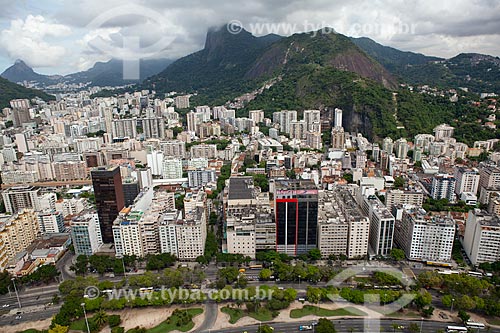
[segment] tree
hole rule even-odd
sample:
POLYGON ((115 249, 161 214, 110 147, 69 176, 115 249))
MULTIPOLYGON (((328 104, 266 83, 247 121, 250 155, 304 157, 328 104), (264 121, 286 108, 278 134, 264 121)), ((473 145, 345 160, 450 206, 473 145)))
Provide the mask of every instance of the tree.
POLYGON ((11 279, 12 277, 8 271, 6 270, 2 271, 4 272, 0 272, 0 294, 5 294, 9 291, 9 287, 10 287, 12 283, 11 279))
POLYGON ((272 275, 272 271, 269 269, 267 268, 265 268, 261 270, 259 274, 259 279, 262 280, 269 280, 272 275))
POLYGON ((424 291, 418 294, 415 298, 414 302, 418 309, 422 309, 427 305, 431 304, 432 300, 432 295, 428 292, 424 290, 424 291))
POLYGON ((405 257, 405 252, 402 250, 401 249, 393 248, 390 253, 391 258, 396 261, 400 261, 404 259, 405 257))
POLYGON ((110 315, 108 318, 108 323, 111 328, 115 327, 121 324, 121 319, 120 315, 110 315))
POLYGON ((259 329, 258 327, 257 333, 273 333, 274 331, 274 330, 271 326, 267 325, 261 325, 260 327, 259 325, 259 329))
POLYGON ((394 179, 394 187, 398 189, 400 189, 404 187, 405 182, 404 178, 399 176, 394 179))
POLYGON ((344 173, 343 178, 344 179, 350 184, 353 183, 353 174, 349 173, 344 173))
POLYGON ((425 308, 422 310, 422 314, 427 318, 431 317, 435 309, 433 306, 428 306, 430 307, 425 308))
POLYGON ((320 260, 321 258, 321 253, 319 249, 318 248, 314 248, 310 250, 309 251, 307 255, 310 260, 320 260))
POLYGON ((55 324, 54 327, 50 328, 48 331, 48 333, 64 333, 68 332, 69 328, 68 326, 64 326, 57 324, 55 324))
POLYGON ((336 330, 334 324, 329 320, 325 318, 320 318, 316 327, 316 332, 319 333, 336 333, 336 330))
POLYGON ((101 309, 95 313, 93 317, 93 321, 95 322, 98 327, 102 327, 108 320, 108 317, 105 311, 101 309))
POLYGON ((75 274, 80 275, 85 275, 85 273, 87 273, 89 261, 87 256, 85 255, 79 255, 76 259, 76 260, 75 264, 70 267, 71 270, 75 272, 75 274))
POLYGON ((466 322, 470 319, 470 315, 465 311, 463 310, 459 310, 458 315, 458 316, 462 321, 463 322, 465 323, 466 322))
POLYGON ((308 302, 313 303, 315 304, 320 302, 322 294, 322 292, 320 288, 319 288, 308 286, 307 289, 306 294, 306 298, 308 302))

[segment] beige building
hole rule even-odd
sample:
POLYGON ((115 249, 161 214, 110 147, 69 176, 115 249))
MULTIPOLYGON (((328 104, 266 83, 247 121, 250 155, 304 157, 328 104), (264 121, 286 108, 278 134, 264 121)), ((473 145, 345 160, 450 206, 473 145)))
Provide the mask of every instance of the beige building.
POLYGON ((319 191, 319 197, 318 220, 318 246, 323 256, 336 255, 345 255, 349 258, 354 258, 365 257, 368 252, 369 231, 370 225, 368 218, 357 204, 354 198, 347 188, 342 187, 338 187, 331 191, 319 191))
POLYGON ((269 196, 268 192, 262 193, 254 185, 252 177, 231 177, 228 181, 224 194, 224 204, 226 223, 226 241, 228 253, 238 253, 254 258, 257 250, 265 250, 276 249, 276 227, 270 205, 269 196))
POLYGON ((0 217, 0 270, 4 269, 10 259, 14 258, 17 253, 26 249, 40 234, 40 230, 37 213, 30 209, 24 209, 11 216, 4 216, 0 217))
POLYGON ((82 161, 77 162, 75 161, 67 161, 65 162, 53 162, 54 174, 54 178, 59 181, 67 181, 85 179, 89 176, 86 169, 86 163, 82 161))
POLYGON ((423 203, 424 198, 424 194, 421 192, 402 190, 394 189, 386 192, 386 198, 385 203, 387 208, 392 212, 393 207, 397 205, 412 205, 417 207, 421 207, 423 203))

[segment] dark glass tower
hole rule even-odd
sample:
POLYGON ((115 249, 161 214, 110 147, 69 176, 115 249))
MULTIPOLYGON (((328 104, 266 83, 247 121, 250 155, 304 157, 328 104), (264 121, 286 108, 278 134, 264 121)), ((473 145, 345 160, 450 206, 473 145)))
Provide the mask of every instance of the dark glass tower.
POLYGON ((114 239, 113 238, 112 226, 114 221, 123 207, 125 203, 123 187, 120 172, 120 168, 117 166, 110 166, 106 167, 99 167, 92 170, 91 173, 96 204, 102 236, 103 243, 113 243, 114 239))
POLYGON ((318 190, 313 181, 307 180, 290 180, 286 181, 276 181, 275 196, 276 232, 277 237, 276 242, 276 251, 293 256, 308 252, 309 250, 317 247, 318 196, 318 190))

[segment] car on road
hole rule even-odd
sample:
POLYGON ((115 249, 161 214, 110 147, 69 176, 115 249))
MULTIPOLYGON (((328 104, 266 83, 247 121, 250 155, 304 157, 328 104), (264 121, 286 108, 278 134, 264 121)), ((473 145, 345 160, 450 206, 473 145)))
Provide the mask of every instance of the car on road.
POLYGON ((304 331, 313 330, 313 326, 311 325, 302 325, 300 326, 299 327, 299 331, 304 331))
POLYGON ((4 308, 6 308, 10 306, 10 304, 5 304, 1 307, 4 308))
POLYGON ((22 318, 22 316, 20 315, 18 315, 14 318, 17 320, 23 319, 22 318))

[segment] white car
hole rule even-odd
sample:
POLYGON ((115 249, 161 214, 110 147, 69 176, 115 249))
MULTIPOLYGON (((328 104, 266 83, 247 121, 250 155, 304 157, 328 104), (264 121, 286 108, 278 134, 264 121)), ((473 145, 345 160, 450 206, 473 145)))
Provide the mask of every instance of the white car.
POLYGON ((4 308, 6 308, 10 306, 10 304, 5 304, 1 307, 4 308))

